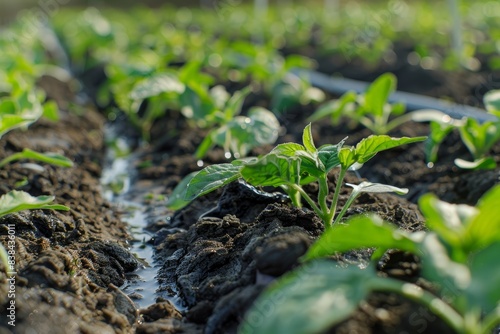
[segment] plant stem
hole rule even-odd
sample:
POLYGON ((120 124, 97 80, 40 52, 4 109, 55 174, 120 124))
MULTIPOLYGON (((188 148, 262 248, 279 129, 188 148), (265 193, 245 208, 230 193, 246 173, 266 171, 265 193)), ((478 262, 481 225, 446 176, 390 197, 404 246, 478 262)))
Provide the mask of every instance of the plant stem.
POLYGON ((341 211, 337 216, 334 221, 333 224, 337 224, 344 215, 357 197, 358 197, 359 194, 360 193, 355 190, 353 190, 350 197, 344 205, 341 211))
POLYGON ((407 113, 405 114, 397 117, 386 123, 385 128, 386 133, 398 127, 403 124, 412 120, 413 114, 411 113, 407 113))
POLYGON ((429 292, 422 289, 415 284, 403 282, 395 279, 379 277, 371 282, 374 290, 396 292, 404 297, 421 304, 428 308, 432 313, 438 316, 442 319, 454 330, 458 333, 470 333, 464 325, 464 319, 458 312, 445 302, 429 292))
POLYGON ((322 211, 311 198, 300 186, 291 183, 290 187, 296 191, 300 193, 300 194, 306 201, 320 218, 326 223, 325 220, 326 216, 325 215, 322 211))
POLYGON ((290 198, 292 202, 292 204, 298 208, 300 208, 302 207, 301 198, 301 194, 294 188, 285 186, 284 189, 286 191, 290 198))
POLYGON ((347 171, 347 170, 340 167, 340 170, 339 175, 337 179, 333 200, 331 204, 330 209, 328 213, 327 219, 324 223, 328 226, 326 227, 331 227, 336 210, 341 187, 342 187, 343 180, 347 171))
POLYGON ((23 155, 20 153, 15 153, 5 158, 0 161, 0 168, 4 168, 3 167, 11 162, 22 159, 23 155))
POLYGON ((327 178, 327 174, 323 175, 325 176, 319 178, 319 184, 318 201, 321 210, 324 214, 328 215, 330 212, 327 206, 327 198, 329 191, 328 181, 327 178))

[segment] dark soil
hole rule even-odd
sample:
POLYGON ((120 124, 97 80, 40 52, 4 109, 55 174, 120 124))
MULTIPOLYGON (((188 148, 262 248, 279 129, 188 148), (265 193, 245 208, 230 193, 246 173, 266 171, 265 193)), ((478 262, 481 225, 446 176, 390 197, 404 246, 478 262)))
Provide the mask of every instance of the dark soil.
MULTIPOLYGON (((70 212, 38 210, 13 214, 0 220, 0 239, 5 242, 9 223, 16 223, 17 249, 16 302, 17 314, 15 331, 5 325, 6 316, 2 313, 0 332, 32 333, 234 333, 251 304, 269 283, 298 265, 298 259, 323 231, 323 224, 310 209, 295 209, 281 193, 267 194, 237 182, 197 199, 185 208, 175 213, 165 210, 161 203, 151 203, 151 208, 159 208, 160 214, 151 215, 148 229, 156 235, 147 242, 155 246, 160 288, 156 303, 138 311, 130 298, 119 289, 126 282, 126 273, 131 273, 141 265, 127 249, 130 237, 116 210, 103 199, 99 182, 104 154, 103 133, 104 118, 90 107, 78 107, 77 113, 71 102, 74 96, 63 83, 46 77, 40 84, 62 106, 61 122, 41 121, 29 128, 29 132, 15 131, 1 138, 0 158, 27 147, 41 151, 48 150, 62 153, 75 161, 75 167, 64 169, 43 165, 43 172, 29 168, 21 162, 9 165, 0 171, 0 193, 14 189, 17 182, 27 179, 27 184, 19 188, 34 195, 56 195, 56 202, 72 207, 70 212), (169 301, 177 293, 184 301, 178 309, 169 301)), ((454 133, 441 148, 439 162, 431 169, 424 162, 423 144, 415 144, 381 153, 360 170, 361 175, 348 174, 346 182, 359 183, 362 178, 411 189, 406 197, 384 194, 362 194, 345 216, 373 211, 406 231, 423 230, 423 221, 416 204, 422 193, 433 192, 446 201, 474 205, 484 192, 499 181, 500 168, 486 172, 459 171, 453 164, 454 157, 471 158, 454 133)), ((176 118, 158 122, 153 129, 153 144, 136 150, 137 175, 133 188, 137 199, 147 193, 168 195, 185 175, 200 168, 192 154, 205 133, 192 131, 182 120, 176 118), (140 167, 147 161, 151 167, 140 167)), ((442 322, 423 308, 392 294, 377 293, 370 296, 349 319, 329 331, 333 333, 451 333, 442 322)), ((390 252, 379 264, 380 273, 427 286, 420 278, 418 258, 401 252, 390 252)), ((316 144, 336 143, 348 135, 348 144, 354 144, 369 134, 366 130, 332 126, 326 121, 312 125, 316 144)), ((287 132, 279 140, 299 142, 311 107, 301 107, 281 117, 287 132)), ((368 262, 371 250, 336 256, 340 265, 351 263, 361 265, 368 262)), ((392 136, 427 135, 428 129, 426 124, 412 124, 397 129, 392 136)), ((223 152, 216 149, 204 160, 205 164, 224 162, 223 152)), ((346 188, 341 192, 340 205, 345 203, 350 190, 346 188)), ((7 293, 1 290, 0 303, 4 313, 7 293)), ((496 145, 492 153, 500 165, 500 146, 496 145)), ((329 184, 332 191, 335 186, 336 174, 332 173, 329 184)), ((306 190, 314 195, 317 186, 309 185, 306 190)), ((254 154, 265 153, 268 147, 255 150, 254 154)))

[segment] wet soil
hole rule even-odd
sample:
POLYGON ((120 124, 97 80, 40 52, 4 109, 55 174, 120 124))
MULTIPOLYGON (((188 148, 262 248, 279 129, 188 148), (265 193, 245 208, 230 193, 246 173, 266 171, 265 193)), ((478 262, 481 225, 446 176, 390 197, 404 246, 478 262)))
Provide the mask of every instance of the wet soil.
MULTIPOLYGON (((0 190, 3 194, 25 180, 19 188, 34 195, 55 195, 56 202, 72 207, 69 212, 37 210, 10 215, 0 220, 0 240, 7 241, 7 224, 16 223, 16 295, 17 317, 15 330, 5 324, 6 289, 1 285, 0 300, 2 307, 0 333, 235 333, 248 308, 268 284, 298 265, 298 259, 323 231, 322 223, 311 210, 294 208, 282 194, 257 191, 240 182, 234 182, 215 192, 199 198, 175 213, 164 209, 164 200, 154 200, 155 195, 168 195, 185 175, 201 168, 192 154, 204 135, 203 131, 194 131, 175 115, 154 125, 152 145, 136 148, 134 188, 136 200, 145 201, 156 213, 148 216, 148 231, 155 236, 146 242, 155 247, 155 265, 160 267, 157 277, 160 287, 153 305, 138 310, 132 299, 120 290, 126 280, 141 264, 128 250, 130 237, 117 209, 104 200, 99 182, 105 150, 103 132, 104 118, 89 106, 75 108, 71 102, 76 97, 64 84, 46 77, 40 84, 62 106, 61 121, 56 123, 41 120, 27 131, 13 131, 0 140, 0 159, 25 147, 41 151, 56 151, 73 159, 76 165, 69 169, 42 165, 34 169, 18 161, 0 170, 0 190), (144 194, 153 194, 148 201, 142 199, 144 194), (180 297, 182 303, 171 302, 180 297)), ((458 139, 458 134, 452 134, 442 146, 437 164, 431 169, 425 163, 422 143, 380 153, 359 171, 360 175, 349 173, 346 182, 357 183, 364 179, 410 188, 409 194, 404 197, 387 194, 365 194, 359 197, 345 217, 365 212, 374 212, 406 231, 423 230, 423 221, 416 204, 421 194, 433 192, 446 201, 474 205, 484 192, 499 181, 500 170, 477 172, 459 170, 452 162, 457 157, 469 159, 469 154, 458 139)), ((377 293, 370 296, 349 319, 329 331, 333 333, 451 333, 442 322, 423 308, 392 294, 377 293)), ((391 252, 379 264, 380 273, 424 285, 420 277, 418 258, 401 252, 391 252)), ((363 129, 350 129, 346 126, 334 127, 325 121, 313 124, 313 133, 316 144, 335 143, 348 136, 347 144, 354 144, 369 134, 363 129)), ((312 107, 300 107, 280 117, 285 131, 279 142, 300 141, 306 118, 312 111, 312 107)), ((362 266, 369 260, 370 250, 339 255, 334 259, 341 265, 350 263, 362 266)), ((428 127, 424 124, 410 124, 393 131, 394 136, 427 135, 428 127)), ((215 149, 204 161, 204 165, 225 162, 222 149, 215 149)), ((346 188, 341 192, 340 205, 344 204, 351 190, 346 188)), ((500 165, 500 145, 491 152, 500 165)), ((333 172, 328 183, 334 190, 337 174, 333 172)), ((270 147, 255 149, 253 154, 265 153, 270 147)), ((313 195, 317 187, 311 184, 306 190, 313 195)))

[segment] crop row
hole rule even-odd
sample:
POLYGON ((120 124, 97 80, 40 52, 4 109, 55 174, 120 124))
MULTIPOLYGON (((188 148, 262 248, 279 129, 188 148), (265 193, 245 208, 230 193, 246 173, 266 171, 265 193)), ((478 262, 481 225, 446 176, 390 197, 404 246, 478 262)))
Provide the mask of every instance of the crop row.
MULTIPOLYGON (((80 76, 96 68, 102 68, 105 75, 96 92, 96 102, 107 111, 111 121, 122 111, 140 131, 144 140, 150 140, 151 129, 158 120, 181 117, 195 130, 204 130, 206 135, 194 154, 202 160, 213 146, 221 146, 231 162, 209 166, 183 180, 171 196, 170 206, 179 209, 191 200, 237 179, 242 179, 253 186, 281 188, 298 208, 304 200, 324 222, 326 231, 303 258, 304 266, 282 278, 258 300, 241 327, 242 333, 317 332, 345 319, 371 290, 393 291, 427 306, 459 333, 487 333, 500 323, 500 291, 496 280, 500 275, 495 257, 500 249, 500 212, 495 202, 500 194, 498 185, 487 193, 476 207, 450 205, 430 195, 421 198, 420 205, 430 232, 407 233, 397 230, 373 215, 342 220, 343 214, 361 192, 388 192, 405 193, 405 189, 367 182, 355 186, 348 203, 337 213, 337 200, 346 170, 360 167, 380 151, 419 141, 426 138, 392 138, 385 134, 406 121, 431 121, 431 131, 426 143, 429 162, 435 162, 437 148, 447 134, 456 129, 472 155, 473 162, 456 160, 458 167, 476 169, 496 169, 496 161, 487 154, 500 139, 500 119, 482 124, 472 119, 454 120, 434 111, 419 111, 404 115, 404 106, 388 104, 387 98, 396 88, 395 78, 388 73, 376 80, 364 94, 348 93, 338 99, 326 101, 327 95, 290 71, 294 67, 311 68, 315 61, 301 55, 282 55, 283 48, 302 50, 312 44, 322 52, 379 60, 387 56, 390 45, 407 36, 423 42, 415 45, 415 52, 423 59, 448 45, 447 31, 430 41, 427 37, 442 23, 424 6, 422 12, 412 12, 404 2, 395 1, 376 16, 368 31, 364 26, 366 9, 356 4, 343 8, 353 30, 345 30, 345 22, 332 20, 311 10, 290 8, 283 16, 273 11, 261 21, 238 9, 218 8, 219 21, 187 8, 167 15, 139 9, 134 17, 115 12, 106 17, 93 8, 78 14, 66 13, 54 19, 54 30, 47 26, 38 36, 31 34, 28 25, 16 24, 0 37, 0 63, 5 70, 0 73, 0 97, 1 135, 16 128, 26 128, 41 117, 57 120, 57 106, 35 85, 42 75, 52 75, 67 82, 70 70, 80 76), (267 154, 254 158, 245 158, 255 147, 274 143, 278 138, 280 117, 296 105, 317 105, 309 120, 315 121, 328 116, 334 123, 342 121, 354 126, 364 126, 376 134, 362 140, 355 146, 347 146, 342 142, 315 147, 310 124, 304 129, 302 143, 281 143, 267 154), (423 277, 437 284, 435 295, 412 284, 378 276, 374 268, 384 252, 392 247, 417 254, 424 261, 423 277), (340 252, 367 247, 377 247, 372 265, 364 270, 357 268, 340 269, 328 261, 319 259, 340 252), (263 311, 272 304, 275 317, 301 313, 291 322, 276 321, 271 315, 256 327, 251 315, 263 311), (328 174, 336 168, 340 172, 333 195, 328 193, 328 174), (318 182, 317 201, 305 191, 303 185, 318 182), (264 105, 244 102, 249 95, 266 97, 264 105), (407 20, 411 14, 416 20, 407 20)), ((490 8, 497 4, 488 2, 472 5, 466 42, 468 60, 479 52, 487 55, 498 53, 494 41, 499 28, 490 8)), ((34 197, 13 191, 0 199, 0 215, 31 208, 68 209, 51 203, 52 197, 34 197)), ((72 163, 59 155, 25 150, 6 158, 0 165, 24 158, 68 167, 72 163)), ((500 118, 499 92, 492 92, 484 99, 489 112, 500 118)), ((443 54, 441 59, 452 59, 458 55, 443 54)), ((492 56, 490 66, 496 66, 492 56)))

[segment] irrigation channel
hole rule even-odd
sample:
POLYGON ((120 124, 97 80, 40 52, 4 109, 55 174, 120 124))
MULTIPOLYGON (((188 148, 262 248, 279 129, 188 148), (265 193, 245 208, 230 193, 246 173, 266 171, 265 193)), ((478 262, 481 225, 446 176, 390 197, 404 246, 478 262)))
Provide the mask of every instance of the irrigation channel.
POLYGON ((105 198, 112 203, 119 212, 123 221, 128 224, 131 237, 130 250, 142 264, 140 269, 128 275, 126 283, 121 287, 122 291, 132 299, 138 308, 146 308, 155 303, 158 297, 170 300, 179 311, 183 309, 182 303, 175 287, 161 292, 159 290, 160 286, 156 277, 159 269, 154 262, 154 232, 147 231, 148 223, 160 219, 169 221, 170 218, 163 201, 145 204, 144 198, 151 195, 150 188, 142 187, 136 181, 136 170, 133 162, 137 160, 138 151, 130 153, 130 144, 126 137, 118 135, 117 126, 108 123, 105 130, 107 143, 112 141, 115 145, 108 145, 101 181, 105 198))

